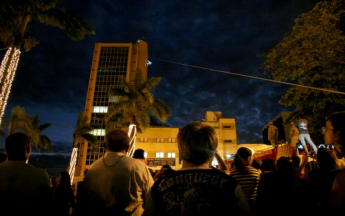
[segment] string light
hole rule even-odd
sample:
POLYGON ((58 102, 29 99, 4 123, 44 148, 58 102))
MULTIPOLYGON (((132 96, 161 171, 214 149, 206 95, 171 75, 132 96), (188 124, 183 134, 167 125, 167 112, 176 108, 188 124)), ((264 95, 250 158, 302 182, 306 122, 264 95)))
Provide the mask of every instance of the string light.
POLYGON ((20 49, 14 47, 10 47, 7 51, 3 60, 1 64, 0 71, 0 83, 1 87, 0 92, 0 126, 1 124, 8 98, 11 88, 15 73, 18 65, 20 54, 21 54, 20 49))

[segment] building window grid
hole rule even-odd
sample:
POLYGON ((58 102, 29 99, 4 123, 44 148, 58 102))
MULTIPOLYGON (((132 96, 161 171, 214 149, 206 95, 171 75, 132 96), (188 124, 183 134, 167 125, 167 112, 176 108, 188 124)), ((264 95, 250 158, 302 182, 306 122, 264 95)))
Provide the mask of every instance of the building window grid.
POLYGON ((176 158, 176 153, 174 152, 168 152, 167 155, 168 158, 176 158))
POLYGON ((167 141, 169 143, 176 143, 176 138, 168 138, 167 141))
POLYGON ((156 152, 156 158, 164 158, 164 152, 156 152))
MULTIPOLYGON (((108 93, 110 89, 115 86, 122 87, 122 81, 126 78, 129 47, 101 47, 101 49, 97 74, 94 96, 93 106, 108 106, 110 102, 108 93)), ((90 144, 88 144, 88 152, 86 160, 88 165, 92 164, 96 160, 103 156, 105 152, 103 145, 96 150, 93 150, 90 144)), ((99 125, 101 130, 105 128, 104 120, 99 120, 92 112, 91 123, 99 125)), ((104 136, 97 136, 99 143, 104 143, 104 136)))
POLYGON ((156 138, 156 142, 159 143, 164 143, 164 138, 156 138))
POLYGON ((146 143, 148 143, 148 138, 139 138, 139 142, 146 143))

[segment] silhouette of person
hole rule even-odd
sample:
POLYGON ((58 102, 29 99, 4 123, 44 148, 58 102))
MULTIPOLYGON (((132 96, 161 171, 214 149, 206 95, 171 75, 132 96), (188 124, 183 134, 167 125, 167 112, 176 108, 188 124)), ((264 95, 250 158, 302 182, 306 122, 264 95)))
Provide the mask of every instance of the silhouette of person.
POLYGON ((296 127, 294 122, 292 120, 290 123, 290 135, 291 141, 290 143, 293 148, 294 146, 294 149, 296 149, 299 138, 299 131, 297 127, 296 127))
MULTIPOLYGON (((336 112, 327 117, 326 124, 322 131, 324 135, 325 145, 333 145, 335 153, 338 159, 344 159, 345 153, 345 111, 340 112, 336 112)), ((334 180, 332 185, 331 198, 331 207, 330 205, 332 215, 342 215, 345 211, 345 189, 344 191, 345 185, 345 170, 343 166, 342 169, 336 171, 334 180)))
POLYGON ((273 147, 277 147, 278 143, 278 128, 274 125, 272 121, 269 122, 268 133, 268 139, 270 142, 272 146, 273 147))
MULTIPOLYGON (((134 152, 132 157, 141 161, 147 166, 147 160, 144 155, 145 151, 142 149, 136 149, 134 152)), ((152 168, 148 167, 149 170, 152 176, 153 178, 155 174, 155 172, 152 168)))
POLYGON ((23 133, 14 133, 5 138, 5 150, 8 159, 6 162, 0 163, 0 201, 1 215, 21 215, 24 213, 27 215, 49 215, 53 202, 53 194, 50 185, 50 180, 47 172, 26 163, 29 158, 31 153, 30 138, 23 133))
POLYGON ((299 139, 301 143, 304 148, 306 153, 308 153, 309 152, 307 147, 306 144, 306 140, 312 148, 315 153, 317 153, 317 148, 316 146, 311 139, 311 138, 308 131, 308 122, 306 119, 299 117, 295 124, 299 131, 299 139))
POLYGON ((70 177, 69 173, 66 171, 61 171, 59 179, 58 184, 55 190, 54 196, 56 207, 56 211, 57 215, 62 216, 68 216, 70 213, 70 208, 73 208, 75 203, 74 198, 74 194, 73 190, 71 186, 70 177))

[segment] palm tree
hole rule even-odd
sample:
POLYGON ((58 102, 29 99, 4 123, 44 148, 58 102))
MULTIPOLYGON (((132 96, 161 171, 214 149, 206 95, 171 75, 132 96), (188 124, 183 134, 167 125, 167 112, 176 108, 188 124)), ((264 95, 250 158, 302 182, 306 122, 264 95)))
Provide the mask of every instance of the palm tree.
MULTIPOLYGON (((73 178, 75 173, 75 168, 77 164, 77 160, 79 148, 84 148, 80 146, 82 139, 86 140, 93 148, 96 146, 97 142, 97 137, 92 134, 91 133, 93 129, 93 126, 89 124, 88 117, 83 113, 85 112, 79 112, 78 115, 77 123, 73 134, 73 152, 72 152, 70 164, 67 169, 71 177, 71 181, 73 182, 73 178)), ((81 161, 78 161, 78 167, 79 167, 77 171, 78 175, 80 175, 80 170, 82 166, 83 166, 81 161)), ((83 151, 83 149, 80 150, 83 151)))
POLYGON ((41 148, 42 148, 48 151, 53 151, 52 147, 52 143, 49 137, 45 135, 42 134, 42 130, 43 131, 51 126, 51 124, 50 123, 40 124, 40 121, 38 115, 35 115, 33 118, 33 125, 39 132, 39 139, 34 141, 37 150, 38 149, 40 152, 41 148))
POLYGON ((151 115, 163 122, 171 115, 171 109, 161 100, 154 98, 152 91, 161 81, 161 77, 152 77, 146 80, 143 80, 142 75, 139 69, 136 72, 135 79, 133 83, 129 83, 124 80, 122 88, 113 88, 110 90, 110 94, 118 97, 118 101, 113 104, 108 108, 108 112, 105 116, 105 121, 107 126, 107 130, 109 130, 113 127, 127 127, 131 124, 136 124, 138 132, 142 132, 142 130, 150 126, 150 119, 151 115))
POLYGON ((88 122, 88 117, 83 113, 85 112, 79 112, 78 115, 77 123, 73 134, 73 147, 75 148, 79 148, 80 143, 83 138, 85 140, 93 146, 97 143, 97 139, 96 136, 92 135, 91 132, 93 129, 92 124, 91 126, 88 122))
POLYGON ((22 131, 30 137, 33 144, 33 145, 38 152, 40 152, 42 148, 49 151, 52 151, 52 143, 50 139, 45 135, 41 134, 42 131, 51 126, 49 123, 41 124, 38 115, 36 115, 33 117, 26 114, 24 108, 20 106, 16 106, 18 107, 14 107, 11 111, 11 115, 8 128, 8 135, 12 134, 19 131, 22 131))
POLYGON ((21 52, 20 49, 23 47, 25 51, 29 51, 40 42, 36 39, 28 36, 28 30, 32 21, 36 21, 40 23, 56 27, 66 32, 67 36, 74 40, 82 40, 86 34, 95 34, 95 32, 91 26, 80 19, 67 12, 64 8, 58 7, 59 0, 2 0, 0 3, 0 10, 1 14, 0 19, 0 39, 8 49, 2 61, 0 68, 0 124, 3 117, 11 86, 16 70, 21 52))

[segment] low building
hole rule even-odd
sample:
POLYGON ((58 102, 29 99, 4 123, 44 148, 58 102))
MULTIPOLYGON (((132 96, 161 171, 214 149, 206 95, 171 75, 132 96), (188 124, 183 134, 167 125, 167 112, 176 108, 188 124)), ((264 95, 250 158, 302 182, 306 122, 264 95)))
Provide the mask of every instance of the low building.
MULTIPOLYGON (((148 161, 148 166, 154 169, 159 169, 163 165, 167 164, 171 166, 175 169, 181 168, 181 160, 179 157, 177 142, 177 136, 180 128, 176 127, 153 127, 147 129, 141 133, 137 133, 135 147, 136 149, 140 148, 145 150, 145 154, 148 161)), ((205 117, 202 121, 202 124, 210 126, 216 129, 219 138, 218 151, 224 158, 231 158, 236 153, 237 147, 236 124, 234 118, 222 118, 222 111, 207 111, 205 117)))

